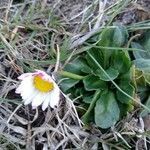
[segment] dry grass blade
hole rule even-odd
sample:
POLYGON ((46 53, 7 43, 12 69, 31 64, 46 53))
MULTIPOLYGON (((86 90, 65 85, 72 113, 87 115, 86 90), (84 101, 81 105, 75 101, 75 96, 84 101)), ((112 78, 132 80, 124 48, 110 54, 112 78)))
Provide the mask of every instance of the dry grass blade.
POLYGON ((4 36, 0 33, 0 37, 1 39, 4 43, 8 49, 9 51, 10 49, 11 54, 16 58, 18 56, 18 52, 12 48, 12 47, 7 41, 4 36))

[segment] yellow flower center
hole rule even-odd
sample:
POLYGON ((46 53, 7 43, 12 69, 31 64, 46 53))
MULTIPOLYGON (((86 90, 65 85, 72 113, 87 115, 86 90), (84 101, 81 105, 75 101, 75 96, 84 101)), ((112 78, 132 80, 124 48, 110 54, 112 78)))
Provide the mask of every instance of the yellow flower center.
POLYGON ((33 83, 36 89, 40 91, 41 92, 48 92, 53 90, 54 89, 54 85, 53 82, 47 81, 43 79, 42 78, 40 75, 36 75, 35 77, 34 75, 33 83))

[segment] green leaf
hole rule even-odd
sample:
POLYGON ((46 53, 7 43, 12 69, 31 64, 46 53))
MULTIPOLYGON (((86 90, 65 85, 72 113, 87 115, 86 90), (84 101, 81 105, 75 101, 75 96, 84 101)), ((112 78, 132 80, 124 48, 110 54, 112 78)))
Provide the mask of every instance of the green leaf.
POLYGON ((105 82, 101 80, 98 76, 90 75, 89 75, 83 79, 84 86, 87 91, 98 90, 99 89, 103 89, 107 88, 107 86, 105 82))
POLYGON ((71 92, 70 91, 72 92, 72 96, 73 94, 75 98, 79 96, 80 96, 84 95, 82 94, 86 92, 83 87, 75 87, 75 86, 71 88, 72 89, 67 91, 71 92))
MULTIPOLYGON (((97 48, 92 48, 88 51, 97 61, 97 62, 103 66, 103 54, 101 50, 97 48)), ((96 64, 91 58, 87 52, 86 59, 88 63, 88 64, 93 71, 97 70, 98 68, 96 64)))
POLYGON ((72 73, 79 74, 80 75, 84 73, 82 72, 87 72, 87 73, 91 72, 91 70, 88 66, 86 60, 85 60, 81 57, 79 57, 77 58, 68 64, 66 66, 64 69, 65 70, 72 73))
MULTIPOLYGON (((149 111, 148 111, 144 109, 141 113, 140 116, 144 117, 145 116, 149 114, 149 111)), ((146 102, 145 106, 149 108, 150 108, 150 95, 146 102)))
POLYGON ((143 86, 146 86, 146 82, 144 77, 144 73, 140 70, 136 69, 135 72, 135 79, 137 86, 141 86, 139 87, 143 86))
POLYGON ((128 33, 126 28, 124 28, 126 27, 120 24, 118 24, 113 28, 107 28, 107 29, 105 28, 100 35, 100 42, 99 40, 98 45, 103 46, 113 46, 120 47, 124 45, 127 40, 128 36, 128 33))
POLYGON ((85 124, 89 124, 89 122, 93 121, 94 111, 95 104, 97 100, 98 100, 101 93, 101 90, 97 90, 94 95, 91 102, 89 107, 85 114, 82 116, 82 120, 85 124))
POLYGON ((134 108, 135 107, 131 104, 133 103, 127 103, 129 104, 122 103, 118 101, 118 105, 120 109, 120 117, 123 117, 127 115, 127 112, 131 112, 134 108))
POLYGON ((145 32, 142 36, 137 42, 133 42, 131 43, 131 47, 136 48, 138 48, 144 50, 143 52, 137 51, 133 51, 133 53, 136 59, 142 59, 140 58, 146 59, 150 59, 150 30, 149 30, 145 32))
POLYGON ((147 52, 149 56, 150 59, 150 30, 149 30, 145 32, 141 40, 141 43, 143 47, 144 47, 147 52))
POLYGON ((71 88, 72 87, 76 85, 79 81, 80 80, 71 79, 67 78, 63 80, 60 84, 61 89, 65 92, 71 88))
POLYGON ((120 47, 124 45, 127 40, 128 34, 128 33, 125 27, 121 25, 119 25, 115 27, 114 30, 113 37, 113 41, 112 45, 118 47, 120 47))
POLYGON ((95 121, 96 125, 100 127, 105 129, 110 127, 114 125, 119 119, 120 112, 117 102, 113 93, 114 92, 108 91, 104 91, 100 98, 97 100, 95 110, 95 121))
POLYGON ((144 73, 143 74, 143 75, 147 83, 150 84, 150 59, 136 59, 134 62, 135 66, 144 73))
POLYGON ((128 55, 123 51, 117 51, 114 53, 113 54, 111 63, 113 68, 119 71, 119 73, 125 73, 130 69, 131 65, 131 61, 128 55))
POLYGON ((112 28, 106 28, 108 29, 105 28, 100 35, 100 41, 98 43, 99 46, 110 46, 112 42, 112 38, 114 31, 114 29, 112 28))
POLYGON ((144 76, 146 81, 150 86, 150 72, 146 73, 144 73, 144 76))
POLYGON ((144 50, 144 47, 138 43, 134 42, 132 42, 131 45, 132 48, 135 48, 143 50, 143 51, 133 51, 133 56, 134 54, 135 59, 142 59, 140 58, 146 59, 150 58, 150 53, 148 54, 146 50, 144 50))
POLYGON ((94 95, 83 95, 83 102, 88 103, 86 104, 90 104, 92 102, 93 96, 94 95))
POLYGON ((134 79, 135 75, 134 77, 135 70, 135 66, 132 65, 128 71, 126 73, 122 74, 118 77, 118 81, 119 79, 123 85, 125 83, 126 84, 131 82, 134 83, 135 81, 135 77, 134 79))
POLYGON ((99 69, 96 71, 96 75, 99 76, 101 80, 103 80, 103 81, 110 81, 116 79, 118 76, 119 75, 119 72, 111 67, 106 70, 105 70, 106 72, 109 75, 110 78, 107 77, 104 73, 103 71, 100 71, 100 69, 99 69), (110 79, 111 78, 111 79, 110 79))
MULTIPOLYGON (((111 37, 113 37, 114 29, 112 28, 105 28, 102 32, 100 36, 100 40, 97 45, 101 47, 101 46, 106 47, 111 47, 112 45, 113 38, 111 37)), ((105 49, 100 50, 102 51, 102 57, 103 59, 102 58, 103 63, 102 61, 101 66, 105 69, 109 67, 109 60, 113 52, 113 51, 107 48, 105 49)), ((94 56, 92 53, 91 54, 94 56)))
POLYGON ((135 62, 134 63, 135 65, 138 69, 143 71, 144 72, 150 72, 150 59, 137 59, 133 61, 135 62))
MULTIPOLYGON (((135 92, 135 88, 130 84, 128 82, 124 83, 124 81, 122 82, 120 82, 119 87, 127 94, 132 97, 134 96, 135 92)), ((127 103, 125 104, 131 103, 131 99, 120 91, 118 90, 116 93, 117 99, 122 103, 127 103)))

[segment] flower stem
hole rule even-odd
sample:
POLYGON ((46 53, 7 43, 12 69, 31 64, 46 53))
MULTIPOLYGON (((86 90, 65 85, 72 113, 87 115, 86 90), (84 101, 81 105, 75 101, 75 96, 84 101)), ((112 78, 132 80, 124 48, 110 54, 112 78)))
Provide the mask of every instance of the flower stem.
POLYGON ((92 114, 93 110, 98 99, 101 93, 101 90, 97 90, 95 93, 91 103, 88 109, 84 115, 83 115, 82 119, 85 124, 88 124, 90 121, 92 114))
POLYGON ((79 75, 69 72, 65 71, 61 70, 63 71, 59 71, 58 73, 63 76, 66 77, 73 79, 80 80, 84 79, 86 77, 84 76, 79 75))

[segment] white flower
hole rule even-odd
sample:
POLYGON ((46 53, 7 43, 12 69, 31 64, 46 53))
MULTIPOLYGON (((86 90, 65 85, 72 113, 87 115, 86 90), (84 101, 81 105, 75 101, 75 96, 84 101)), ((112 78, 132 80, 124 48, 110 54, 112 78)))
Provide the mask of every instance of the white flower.
POLYGON ((58 86, 52 78, 53 77, 51 77, 43 71, 39 70, 37 70, 33 73, 25 73, 18 77, 19 80, 21 80, 21 82, 19 86, 18 87, 15 92, 21 95, 22 98, 25 105, 27 105, 30 103, 32 103, 32 108, 34 109, 40 105, 42 104, 42 110, 44 111, 49 105, 53 108, 58 105, 60 97, 60 90, 58 86))

